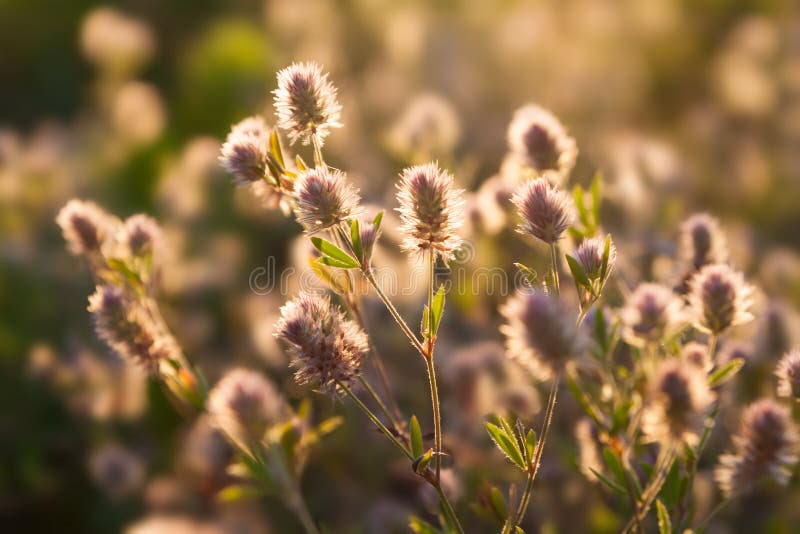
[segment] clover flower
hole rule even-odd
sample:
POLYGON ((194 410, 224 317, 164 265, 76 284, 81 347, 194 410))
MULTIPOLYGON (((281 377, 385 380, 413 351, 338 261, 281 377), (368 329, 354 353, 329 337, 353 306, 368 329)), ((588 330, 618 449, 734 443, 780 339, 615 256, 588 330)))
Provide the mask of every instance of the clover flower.
POLYGON ((517 230, 523 234, 529 234, 551 245, 557 243, 572 221, 572 210, 569 197, 564 193, 554 188, 544 178, 532 179, 517 187, 512 197, 512 202, 518 209, 522 221, 517 230))
POLYGON ((622 312, 622 317, 626 335, 629 342, 640 345, 659 342, 667 334, 676 327, 681 317, 682 304, 675 294, 668 288, 658 284, 650 283, 644 283, 639 285, 629 298, 622 312))
POLYGON ((347 182, 346 175, 341 171, 328 168, 324 166, 304 171, 296 180, 294 186, 294 194, 296 202, 296 207, 295 211, 298 222, 304 227, 306 233, 311 234, 334 226, 350 218, 359 212, 359 203, 360 199, 357 189, 347 182))
POLYGON ((702 429, 706 412, 715 396, 708 386, 705 373, 694 366, 684 366, 680 360, 668 360, 661 363, 649 385, 646 403, 642 421, 642 431, 647 441, 660 442, 674 441, 692 445, 698 443, 698 432, 702 429))
POLYGON ((358 374, 362 362, 369 348, 367 336, 355 322, 346 319, 340 308, 332 304, 328 296, 304 292, 281 307, 281 317, 275 327, 277 337, 287 343, 292 360, 292 366, 296 367, 295 380, 300 384, 314 383, 320 388, 329 392, 335 392, 340 384, 349 387, 358 374))
POLYGON ((785 354, 778 364, 775 373, 778 379, 777 394, 782 397, 786 397, 800 399, 800 350, 794 350, 785 354))
POLYGON ((307 63, 294 63, 278 72, 278 87, 274 92, 274 103, 278 120, 278 126, 287 131, 292 145, 299 139, 307 146, 314 137, 321 146, 330 129, 341 127, 340 119, 341 107, 336 98, 336 89, 317 63, 309 62, 307 63))
POLYGON ((753 288, 745 282, 741 273, 735 271, 725 264, 712 264, 704 267, 689 281, 690 292, 688 297, 691 315, 695 326, 701 330, 716 335, 733 326, 747 322, 753 317, 748 310, 752 301, 753 288))
POLYGON ((208 408, 213 424, 229 437, 231 441, 241 449, 251 452, 263 439, 268 428, 280 421, 285 405, 283 400, 273 385, 259 373, 248 369, 238 368, 228 372, 213 389, 209 395, 208 408))
POLYGON ((157 222, 151 217, 141 214, 137 214, 132 216, 125 220, 123 228, 123 242, 126 246, 129 253, 135 257, 143 257, 152 254, 161 239, 161 230, 157 222))
POLYGON ((555 115, 541 107, 530 104, 516 110, 507 130, 507 140, 509 148, 514 158, 522 164, 531 168, 536 172, 554 171, 562 177, 567 176, 574 166, 578 152, 575 140, 567 134, 567 131, 555 115))
POLYGON ((710 372, 714 365, 709 353, 709 348, 701 343, 693 342, 688 342, 682 349, 680 354, 681 360, 706 373, 710 372))
POLYGON ((564 302, 540 290, 526 292, 519 292, 501 307, 500 312, 506 321, 499 329, 506 337, 507 356, 518 361, 530 370, 532 374, 546 376, 552 372, 562 370, 567 362, 580 356, 584 348, 583 336, 575 324, 574 314, 564 302))
POLYGON ((239 186, 245 186, 261 180, 267 175, 267 162, 269 151, 269 143, 270 131, 262 117, 253 116, 245 119, 233 126, 221 148, 218 160, 221 166, 234 176, 234 183, 239 186))
POLYGON ((733 438, 734 452, 721 455, 713 476, 726 497, 750 492, 764 479, 771 480, 781 486, 786 486, 791 476, 792 470, 798 459, 797 455, 798 435, 788 409, 769 399, 761 399, 746 408, 743 414, 738 435, 733 438))
POLYGON ((92 202, 75 199, 71 199, 58 213, 56 220, 61 229, 69 250, 75 255, 89 254, 100 252, 105 241, 112 236, 118 224, 117 219, 92 202))
POLYGON ((699 213, 691 216, 681 225, 680 236, 680 242, 681 256, 690 263, 693 269, 697 270, 707 264, 723 262, 727 260, 728 252, 725 237, 721 230, 717 219, 706 213, 699 213))
MULTIPOLYGON (((586 274, 588 279, 592 282, 604 282, 604 280, 600 280, 603 274, 602 269, 606 238, 600 236, 584 239, 575 251, 574 257, 583 269, 586 274)), ((616 247, 613 242, 610 242, 609 252, 605 276, 608 277, 612 270, 615 264, 617 255, 616 247)))
POLYGON ((461 245, 462 241, 456 231, 463 225, 465 220, 463 190, 455 189, 453 176, 449 172, 439 169, 435 162, 406 168, 402 173, 397 195, 400 205, 398 210, 401 222, 400 231, 404 238, 402 246, 404 250, 413 254, 420 254, 428 250, 446 262, 453 258, 455 250, 461 245))

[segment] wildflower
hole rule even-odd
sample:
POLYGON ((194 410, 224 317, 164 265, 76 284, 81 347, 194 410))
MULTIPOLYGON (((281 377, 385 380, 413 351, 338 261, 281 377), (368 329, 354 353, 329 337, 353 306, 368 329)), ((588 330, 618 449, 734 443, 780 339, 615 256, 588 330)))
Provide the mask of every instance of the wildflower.
POLYGON ((654 283, 644 283, 639 285, 630 297, 622 313, 623 322, 629 342, 637 344, 655 343, 659 341, 676 326, 680 318, 682 305, 680 301, 669 288, 654 283))
POLYGON ((662 362, 649 386, 648 398, 643 415, 642 430, 647 440, 655 442, 677 441, 691 445, 697 444, 698 439, 697 432, 702 428, 706 411, 714 399, 714 395, 707 384, 706 375, 694 366, 686 366, 676 359, 662 362))
POLYGON ((312 137, 321 146, 330 129, 341 127, 340 119, 341 107, 336 98, 336 88, 329 82, 327 73, 323 73, 320 66, 312 61, 308 63, 294 63, 278 72, 278 88, 273 92, 278 124, 282 129, 287 130, 292 145, 300 138, 305 145, 310 144, 312 137))
POLYGON ((178 349, 176 343, 170 336, 161 333, 143 309, 126 295, 122 289, 114 286, 98 286, 94 294, 89 297, 89 309, 94 319, 96 333, 107 345, 121 357, 139 364, 150 372, 156 372, 161 362, 171 360, 178 349))
POLYGON ((93 202, 72 199, 62 208, 56 218, 56 222, 61 228, 69 249, 74 255, 99 253, 104 243, 113 233, 117 220, 93 202))
POLYGON ((698 329, 716 335, 730 327, 747 322, 753 318, 748 309, 751 304, 752 287, 744 282, 742 274, 733 270, 725 264, 712 264, 704 267, 694 276, 690 282, 689 304, 694 324, 698 329))
POLYGON ((681 254, 691 265, 694 271, 708 264, 725 262, 728 254, 725 238, 720 229, 717 219, 706 213, 700 213, 691 216, 681 225, 680 240, 681 254))
POLYGON ((428 250, 446 262, 451 259, 462 241, 455 231, 464 224, 465 215, 464 208, 463 190, 454 188, 454 178, 449 172, 439 169, 435 162, 404 169, 398 188, 399 211, 401 222, 400 232, 405 236, 402 247, 406 251, 412 253, 421 253, 428 250))
POLYGON ((522 222, 518 229, 520 233, 529 234, 548 244, 556 244, 573 220, 569 196, 554 188, 543 178, 526 181, 516 189, 512 198, 512 202, 518 209, 522 222))
POLYGON ((727 497, 752 491, 761 480, 769 479, 781 486, 787 486, 791 473, 798 459, 797 454, 798 437, 788 409, 769 399, 761 399, 745 409, 740 426, 739 434, 733 439, 735 452, 721 455, 714 476, 721 490, 727 497))
POLYGON ((572 311, 561 301, 540 290, 516 293, 499 311, 507 321, 499 330, 506 336, 506 347, 509 357, 518 361, 536 374, 545 374, 562 369, 570 359, 578 358, 583 349, 583 339, 580 332, 576 326, 572 311))
POLYGON ((132 452, 116 444, 107 444, 92 452, 89 458, 89 471, 95 483, 102 489, 114 498, 119 499, 131 495, 142 486, 145 480, 145 467, 140 457, 132 452))
POLYGON ((610 242, 606 271, 604 274, 602 270, 606 239, 602 237, 591 237, 583 240, 575 252, 574 257, 583 269, 587 276, 590 282, 603 284, 606 281, 601 279, 605 273, 606 279, 614 267, 616 260, 616 247, 613 242, 610 242))
POLYGON ((241 187, 262 180, 267 174, 267 161, 269 150, 269 140, 270 132, 262 117, 249 117, 234 125, 221 148, 219 159, 221 166, 227 171, 233 174, 235 183, 241 187))
POLYGON ((710 357, 709 348, 701 343, 693 342, 689 342, 681 349, 681 359, 685 362, 702 371, 707 374, 713 367, 713 363, 710 357))
POLYGON ((161 231, 156 221, 151 217, 141 214, 137 214, 126 219, 124 223, 123 234, 123 240, 130 254, 135 257, 144 257, 152 254, 161 238, 161 231))
POLYGON ((360 220, 359 225, 359 239, 361 246, 364 264, 369 264, 374 246, 381 234, 380 227, 376 227, 371 221, 360 220))
POLYGON ((339 307, 332 305, 328 296, 304 292, 281 307, 281 317, 276 326, 276 336, 288 343, 293 365, 298 368, 294 378, 299 384, 314 383, 320 388, 331 392, 335 391, 340 384, 349 387, 354 378, 358 375, 360 366, 368 350, 368 337, 353 321, 346 319, 339 307))
POLYGON ((257 372, 241 368, 237 368, 227 373, 214 388, 209 395, 208 408, 213 424, 229 437, 231 441, 241 449, 251 452, 263 439, 268 428, 280 421, 284 406, 284 402, 273 385, 257 372))
POLYGON ((785 354, 778 364, 775 373, 778 379, 778 383, 777 392, 779 396, 800 399, 800 350, 794 350, 785 354))
POLYGON ((294 185, 294 191, 296 202, 296 215, 298 222, 302 224, 306 232, 310 234, 332 227, 346 220, 359 212, 359 199, 358 190, 347 182, 346 176, 343 172, 325 167, 306 170, 297 179, 294 185))
POLYGON ((538 173, 546 171, 554 171, 563 177, 567 176, 574 166, 577 156, 578 150, 574 139, 568 135, 563 125, 552 113, 538 106, 529 104, 516 111, 508 128, 507 137, 509 148, 513 156, 524 165, 529 167, 538 173))
POLYGON ((423 94, 413 100, 393 128, 389 135, 389 141, 393 149, 401 155, 415 157, 426 155, 445 155, 450 153, 458 141, 460 134, 460 126, 458 116, 448 101, 434 94, 423 94))

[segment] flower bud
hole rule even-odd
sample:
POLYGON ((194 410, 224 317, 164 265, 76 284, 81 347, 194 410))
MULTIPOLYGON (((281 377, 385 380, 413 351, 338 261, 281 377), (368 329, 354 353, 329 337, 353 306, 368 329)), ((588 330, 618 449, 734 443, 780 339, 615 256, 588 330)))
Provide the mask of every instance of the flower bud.
POLYGON ((558 242, 571 223, 572 215, 570 199, 566 194, 554 188, 543 178, 526 181, 515 190, 512 201, 517 208, 522 219, 518 231, 523 234, 529 234, 548 244, 554 244, 558 242))

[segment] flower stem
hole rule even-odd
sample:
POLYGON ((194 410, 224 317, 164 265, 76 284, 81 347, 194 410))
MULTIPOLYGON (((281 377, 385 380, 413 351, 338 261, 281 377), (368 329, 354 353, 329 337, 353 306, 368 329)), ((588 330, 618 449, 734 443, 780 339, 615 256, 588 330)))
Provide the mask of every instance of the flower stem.
POLYGON ((377 283, 370 269, 363 269, 362 271, 367 280, 374 289, 379 297, 401 329, 418 352, 424 357, 427 352, 416 336, 401 316, 395 307, 377 283))
POLYGON ((318 136, 315 132, 311 137, 314 153, 314 161, 315 167, 325 167, 327 166, 323 158, 321 147, 318 136))
POLYGON ((454 509, 449 501, 440 484, 438 483, 433 487, 435 487, 444 511, 447 516, 449 517, 452 524, 458 534, 464 534, 464 530, 459 521, 454 509))
POLYGON ((307 505, 300 489, 299 483, 295 476, 292 474, 283 451, 279 446, 268 446, 267 452, 271 458, 270 464, 278 468, 279 476, 283 479, 284 485, 284 489, 288 491, 288 495, 283 496, 287 505, 295 514, 303 526, 306 534, 319 534, 319 531, 308 509, 307 505))
POLYGON ((551 251, 551 256, 552 282, 553 288, 555 295, 559 295, 560 291, 560 284, 558 270, 558 259, 557 244, 553 242, 550 247, 551 251))
POLYGON ((647 513, 652 505, 667 477, 669 471, 675 458, 676 448, 670 444, 663 446, 655 463, 656 469, 656 473, 648 486, 643 492, 640 506, 634 510, 634 517, 630 519, 621 532, 625 534, 631 530, 637 523, 640 519, 646 517, 647 513))
POLYGON ((358 378, 360 382, 376 403, 380 409, 382 413, 386 416, 388 420, 394 422, 391 414, 385 404, 380 398, 372 387, 363 376, 359 373, 358 378))
POLYGON ((429 322, 427 326, 429 336, 426 344, 427 352, 425 356, 427 366, 427 370, 431 394, 434 424, 435 446, 435 470, 437 483, 440 478, 442 446, 442 436, 440 406, 434 362, 435 333, 433 331, 434 320, 433 315, 434 286, 435 280, 435 255, 432 249, 429 253, 429 280, 428 303, 428 316, 429 322))

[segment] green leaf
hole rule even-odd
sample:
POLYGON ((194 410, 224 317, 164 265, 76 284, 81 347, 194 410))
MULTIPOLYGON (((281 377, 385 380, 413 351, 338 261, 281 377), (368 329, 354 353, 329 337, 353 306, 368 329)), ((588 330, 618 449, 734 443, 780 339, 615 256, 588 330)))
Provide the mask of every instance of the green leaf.
POLYGON ((619 459, 609 447, 604 447, 603 454, 604 461, 607 466, 616 479, 616 482, 623 487, 626 485, 626 475, 623 466, 619 459))
POLYGON ((416 416, 412 416, 410 423, 410 432, 412 453, 415 458, 423 454, 423 439, 420 425, 416 416))
POLYGON ((742 358, 735 358, 723 367, 714 372, 709 378, 708 383, 711 388, 722 384, 733 378, 741 369, 745 365, 745 360, 742 358))
POLYGON ((528 267, 523 264, 519 263, 513 263, 524 275, 527 282, 530 287, 534 287, 537 283, 538 277, 537 273, 528 267))
POLYGON ((601 410, 597 407, 586 393, 583 387, 578 383, 576 374, 573 369, 568 369, 566 376, 566 381, 567 385, 574 397, 578 402, 583 410, 599 428, 603 429, 607 426, 603 418, 601 410))
POLYGON ((626 493, 625 489, 615 482, 612 481, 606 477, 596 470, 590 467, 590 471, 601 481, 614 490, 622 494, 626 493))
POLYGON ((423 313, 420 328, 420 332, 423 338, 427 339, 430 335, 430 315, 428 306, 424 304, 423 309, 423 313))
POLYGON ((536 435, 534 429, 529 429, 527 433, 525 438, 525 442, 527 453, 527 458, 533 458, 533 454, 536 446, 536 435))
POLYGON ((416 457, 412 464, 412 469, 418 474, 424 473, 431 461, 433 457, 434 452, 432 448, 430 448, 422 454, 416 457))
POLYGON ((276 131, 274 129, 270 135, 269 143, 271 155, 275 158, 276 162, 280 165, 281 169, 285 168, 285 165, 280 144, 280 141, 276 131))
POLYGON ((601 191, 600 191, 602 179, 602 171, 597 171, 592 181, 591 188, 592 210, 593 227, 596 228, 597 224, 599 221, 599 214, 601 195, 601 191))
POLYGON ((299 171, 304 172, 309 168, 307 164, 304 161, 301 156, 297 155, 296 154, 295 161, 299 171))
POLYGON ((355 268, 350 262, 343 262, 338 260, 331 257, 326 256, 318 259, 317 261, 322 264, 327 266, 340 268, 344 269, 348 269, 355 268))
POLYGON ((445 302, 445 293, 444 286, 440 285, 439 289, 434 297, 431 312, 431 337, 435 337, 438 331, 438 329, 443 313, 445 302))
POLYGON ((321 422, 317 427, 317 431, 320 436, 326 435, 331 433, 344 423, 344 419, 340 416, 335 416, 327 419, 321 422))
MULTIPOLYGON (((358 268, 359 266, 358 262, 345 252, 332 243, 324 239, 317 237, 312 237, 311 240, 314 246, 327 257, 337 261, 341 265, 331 265, 334 266, 348 268, 358 268)), ((331 264, 323 262, 328 265, 331 264)))
POLYGON ((492 506, 497 514, 499 518, 504 518, 508 516, 508 510, 507 505, 501 491, 496 487, 492 486, 490 490, 490 498, 492 506))
POLYGON ((583 196, 584 192, 583 188, 577 184, 573 190, 574 203, 578 211, 579 219, 584 227, 589 228, 590 226, 589 215, 586 209, 583 196))
POLYGON ((602 261, 601 266, 600 276, 600 280, 601 286, 604 284, 608 276, 608 267, 610 251, 611 243, 611 238, 610 234, 607 234, 604 245, 604 249, 602 261))
POLYGON ((435 527, 429 523, 418 517, 414 516, 409 516, 409 527, 411 531, 417 534, 440 534, 440 531, 435 527))
POLYGON ((363 251, 360 240, 359 222, 356 218, 351 221, 350 227, 351 239, 354 251, 356 254, 358 260, 363 260, 363 251))
POLYGON ((500 450, 516 465, 522 470, 526 470, 526 468, 521 452, 518 448, 516 440, 506 434, 504 430, 497 426, 487 421, 486 427, 492 439, 500 450))
POLYGON ((660 499, 656 499, 656 505, 658 521, 659 534, 672 534, 672 529, 671 521, 669 515, 669 514, 665 506, 660 499))
POLYGON ((220 503, 228 503, 240 501, 246 499, 250 499, 260 497, 264 493, 257 488, 250 485, 242 484, 233 484, 224 488, 217 493, 216 498, 220 503))
POLYGON ((132 286, 139 289, 143 284, 142 280, 138 273, 129 266, 125 260, 118 258, 108 258, 107 263, 109 268, 125 277, 132 286))
POLYGON ((269 170, 269 174, 272 179, 270 181, 271 185, 277 187, 280 183, 280 179, 284 171, 278 164, 274 157, 269 153, 266 160, 267 166, 269 170))
POLYGON ((373 220, 373 223, 372 223, 375 228, 376 233, 380 230, 380 226, 382 221, 383 213, 385 212, 382 211, 378 212, 373 220))
POLYGON ((594 294, 592 285, 584 269, 576 259, 569 255, 565 255, 568 265, 577 286, 585 288, 590 293, 594 294))

